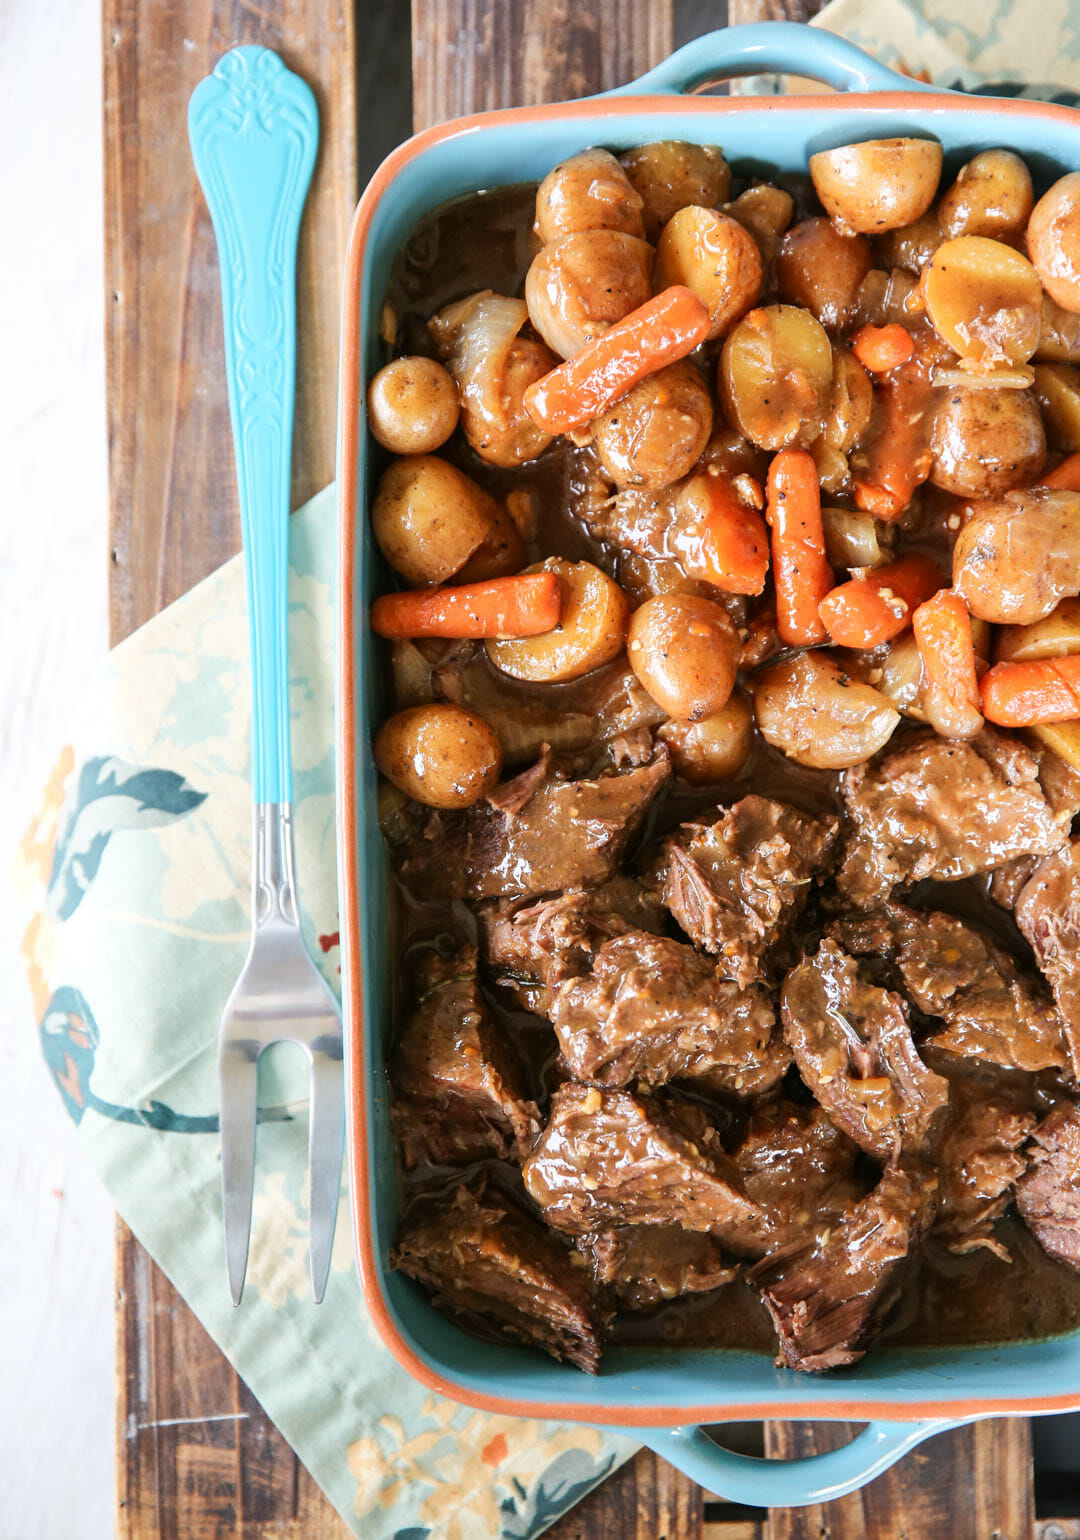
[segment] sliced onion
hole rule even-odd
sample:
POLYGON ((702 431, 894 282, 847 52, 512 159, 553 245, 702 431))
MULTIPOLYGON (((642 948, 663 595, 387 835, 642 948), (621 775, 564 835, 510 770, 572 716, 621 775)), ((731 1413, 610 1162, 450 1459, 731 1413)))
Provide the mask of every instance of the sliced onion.
POLYGON ((872 569, 889 559, 890 552, 881 546, 877 521, 868 513, 826 506, 822 511, 822 519, 829 562, 835 567, 872 569))
POLYGON ((484 458, 501 465, 519 464, 541 453, 551 440, 526 414, 519 397, 530 376, 521 369, 543 372, 556 361, 540 344, 516 340, 528 317, 526 302, 484 290, 445 307, 428 321, 428 328, 441 358, 455 379, 461 401, 463 425, 470 444, 484 458))
POLYGON ((1033 368, 1023 365, 980 372, 973 372, 959 365, 939 367, 932 372, 931 383, 938 388, 993 389, 1027 389, 1033 385, 1035 376, 1033 368))

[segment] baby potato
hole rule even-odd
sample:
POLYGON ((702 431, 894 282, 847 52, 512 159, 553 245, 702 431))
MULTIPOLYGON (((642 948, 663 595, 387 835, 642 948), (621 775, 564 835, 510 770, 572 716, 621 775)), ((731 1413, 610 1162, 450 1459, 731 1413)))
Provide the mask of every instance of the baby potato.
POLYGON ((767 451, 796 445, 807 446, 821 434, 833 381, 833 356, 829 339, 819 321, 803 308, 790 305, 773 305, 752 310, 735 328, 724 342, 719 369, 719 389, 728 418, 746 438, 767 451))
POLYGON ((656 730, 656 737, 667 745, 676 775, 693 785, 713 785, 736 778, 749 757, 753 745, 754 723, 751 707, 741 694, 734 692, 721 710, 695 723, 669 720, 656 730))
POLYGON ((393 785, 417 802, 441 809, 465 808, 482 799, 497 783, 502 764, 502 751, 494 731, 482 718, 458 706, 449 704, 425 704, 402 710, 384 722, 375 735, 373 750, 376 767, 393 785))
POLYGON ((1038 347, 1041 326, 1042 292, 1036 271, 1026 257, 1003 243, 978 236, 964 236, 945 242, 934 254, 923 276, 922 289, 929 318, 939 336, 966 361, 990 366, 996 363, 1023 364, 1038 347))
POLYGON ((1055 448, 1071 453, 1080 450, 1080 370, 1065 364, 1039 364, 1034 367, 1034 390, 1042 411, 1048 438, 1055 448))
POLYGON ((811 177, 821 203, 838 228, 845 233, 875 234, 909 225, 926 213, 935 198, 942 169, 942 148, 936 141, 919 138, 895 138, 862 142, 812 154, 809 163, 811 177))
POLYGON ((690 594, 664 594, 648 600, 632 614, 626 639, 629 664, 650 696, 672 717, 681 722, 696 723, 721 711, 730 699, 737 672, 740 648, 738 634, 728 612, 714 600, 690 594))
POLYGON ((998 634, 996 661, 1038 661, 1050 658, 1080 653, 1080 598, 1068 597, 1061 600, 1045 618, 1028 625, 1003 627, 998 634))
POLYGON ((435 360, 421 356, 401 356, 380 369, 369 385, 367 399, 369 425, 373 435, 383 447, 398 455, 427 454, 438 448, 451 436, 458 422, 459 402, 455 384, 447 370, 435 360))
POLYGON ((712 430, 713 412, 710 391, 698 371, 684 359, 645 378, 592 425, 593 441, 603 466, 617 486, 659 490, 682 478, 693 468, 705 448, 712 430))
POLYGON ((933 484, 957 496, 985 499, 1019 487, 1029 486, 1037 479, 1046 459, 1045 433, 1039 408, 1031 389, 950 389, 938 404, 931 430, 932 465, 929 479, 933 484))
POLYGON ((1027 248, 1040 280, 1052 300, 1068 312, 1080 313, 1080 172, 1071 172, 1055 182, 1034 207, 1027 228, 1027 248))
POLYGON ((630 150, 619 158, 630 183, 643 201, 644 232, 647 239, 654 242, 660 231, 678 210, 691 204, 712 209, 729 198, 732 173, 719 148, 679 141, 657 141, 630 150))
POLYGON ((794 201, 790 193, 769 183, 758 183, 746 189, 722 210, 748 229, 758 245, 763 261, 767 264, 775 261, 782 236, 789 226, 794 214, 794 201))
POLYGON ((617 231, 642 238, 645 233, 642 217, 643 198, 631 184, 623 167, 610 151, 600 148, 589 148, 563 161, 545 176, 538 187, 534 231, 544 245, 583 231, 602 229, 617 231))
POLYGON ((1032 488, 977 505, 957 537, 953 552, 953 585, 973 615, 992 624, 1028 626, 1047 617, 1062 598, 1080 595, 1080 494, 1041 488, 1032 488))
POLYGON ((1031 176, 1023 160, 1013 152, 1002 149, 990 149, 978 153, 961 168, 955 180, 943 195, 938 206, 938 216, 944 237, 979 236, 1012 242, 1022 236, 1033 208, 1034 198, 1031 176))
POLYGON ((872 253, 869 240, 863 235, 843 235, 829 219, 814 218, 802 221, 791 228, 781 241, 776 263, 777 279, 781 298, 808 308, 827 329, 840 329, 851 322, 860 285, 872 266, 872 253))
POLYGON ((624 647, 630 605, 618 584, 590 562, 573 563, 554 556, 525 571, 555 570, 563 580, 564 600, 561 624, 552 632, 528 638, 488 640, 485 645, 492 664, 515 679, 534 682, 554 682, 578 678, 616 657, 624 647))
POLYGON ((936 211, 930 210, 911 223, 878 236, 874 243, 879 265, 890 270, 896 268, 919 274, 945 238, 936 211))
POLYGON ((652 296, 653 248, 642 239, 613 230, 588 230, 542 248, 529 267, 525 281, 525 297, 531 323, 550 348, 562 358, 568 358, 652 296))
POLYGON ((877 689, 848 675, 833 658, 820 651, 805 651, 780 660, 753 676, 753 696, 757 725, 766 741, 800 764, 814 768, 842 769, 864 762, 885 745, 901 718, 893 703, 877 689))
POLYGON ((485 537, 456 576, 460 583, 476 582, 519 572, 525 559, 525 545, 520 531, 506 504, 496 503, 494 518, 485 537))
POLYGON ((709 338, 723 337, 759 298, 763 276, 762 260, 756 242, 742 224, 726 215, 695 205, 679 209, 663 228, 657 243, 657 263, 661 287, 684 284, 700 299, 710 314, 709 338))
POLYGON ((460 570, 483 542, 497 517, 497 506, 493 498, 461 471, 435 455, 409 456, 392 462, 381 478, 372 507, 372 523, 375 539, 390 565, 415 587, 442 582, 460 570))
POLYGON ((832 384, 822 434, 829 446, 843 454, 847 454, 857 447, 870 422, 873 406, 873 387, 869 375, 849 349, 836 345, 832 347, 833 370, 832 384))

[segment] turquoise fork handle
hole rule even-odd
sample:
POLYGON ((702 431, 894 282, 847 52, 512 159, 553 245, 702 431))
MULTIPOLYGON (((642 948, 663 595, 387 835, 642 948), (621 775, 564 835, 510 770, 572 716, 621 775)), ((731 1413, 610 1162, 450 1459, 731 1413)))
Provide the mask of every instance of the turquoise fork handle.
POLYGON ((680 93, 733 76, 767 73, 791 74, 816 79, 842 91, 932 91, 939 88, 898 74, 846 40, 827 31, 792 22, 764 22, 714 31, 692 40, 635 81, 604 94, 614 96, 675 92, 680 93))
POLYGON ((933 1435, 963 1425, 967 1420, 873 1421, 849 1443, 836 1450, 793 1460, 766 1460, 729 1451, 712 1441, 701 1427, 634 1430, 644 1443, 705 1489, 731 1501, 758 1507, 796 1507, 829 1501, 857 1490, 889 1468, 914 1447, 933 1435))
POLYGON ((318 113, 312 90, 268 48, 245 46, 231 50, 196 88, 189 103, 188 124, 192 159, 210 211, 219 250, 227 379, 245 559, 253 679, 252 780, 255 803, 288 803, 291 799, 287 630, 288 523, 295 382, 295 305, 297 236, 318 142, 318 113))

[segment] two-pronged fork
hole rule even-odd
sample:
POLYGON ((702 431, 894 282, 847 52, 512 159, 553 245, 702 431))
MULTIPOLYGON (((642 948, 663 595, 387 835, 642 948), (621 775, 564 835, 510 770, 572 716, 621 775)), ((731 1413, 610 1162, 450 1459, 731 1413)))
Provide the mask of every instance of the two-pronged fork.
POLYGON ((189 108, 189 137, 195 166, 211 215, 219 249, 227 377, 245 557, 253 679, 252 747, 253 825, 252 937, 249 954, 224 1010, 219 1035, 223 1207, 228 1278, 234 1305, 240 1302, 246 1268, 253 1197, 258 1056, 270 1044, 287 1040, 305 1048, 310 1062, 309 1151, 311 1280, 316 1303, 326 1288, 338 1198, 344 1131, 342 1028, 338 1003, 309 956, 300 932, 293 851, 287 617, 288 523, 295 370, 295 271, 298 228, 317 149, 319 117, 310 88, 267 48, 239 47, 226 54, 193 93, 189 108))

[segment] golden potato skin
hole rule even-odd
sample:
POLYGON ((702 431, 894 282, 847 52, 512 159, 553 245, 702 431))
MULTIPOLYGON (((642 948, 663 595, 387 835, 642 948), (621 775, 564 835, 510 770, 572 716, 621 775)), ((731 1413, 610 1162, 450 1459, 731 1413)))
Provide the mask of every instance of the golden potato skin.
POLYGON ((753 711, 744 696, 734 692, 725 706, 719 711, 695 723, 689 723, 671 719, 657 729, 656 735, 668 748, 676 775, 692 785, 712 785, 735 779, 740 773, 752 750, 754 730, 753 711))
POLYGON ((762 257, 754 238, 740 222, 724 214, 703 207, 687 206, 677 211, 664 227, 657 243, 657 264, 661 287, 684 284, 702 301, 710 315, 709 339, 725 336, 734 324, 759 299, 763 278, 762 257))
POLYGON ((776 262, 776 273, 780 295, 785 300, 808 308, 828 330, 846 326, 852 319, 859 289, 872 264, 871 244, 864 235, 843 235, 829 219, 813 217, 791 227, 781 241, 776 262))
POLYGON ((679 209, 691 205, 715 208, 730 196, 731 170, 719 148, 680 141, 658 141, 630 150, 620 157, 622 166, 632 186, 643 201, 644 234, 653 243, 662 228, 679 209))
POLYGON ((980 152, 964 165, 939 202, 937 215, 945 238, 973 235, 1013 242, 1021 237, 1033 208, 1034 198, 1031 176, 1023 160, 1013 152, 1002 149, 991 149, 980 152))
POLYGON ((1042 417, 1032 390, 956 388, 945 393, 936 410, 931 433, 931 449, 934 457, 929 479, 934 485, 957 496, 984 499, 1034 483, 1046 462, 1046 443, 1042 417))
POLYGON ((376 767, 396 787, 414 800, 434 808, 451 809, 468 807, 483 798, 496 785, 502 765, 502 751, 494 731, 481 717, 452 704, 425 704, 402 710, 383 723, 376 734, 373 749, 376 767))
POLYGON ((525 281, 525 295, 530 321, 547 345, 562 358, 570 357, 652 296, 653 248, 644 240, 613 230, 590 230, 571 235, 541 250, 530 265, 525 281))
POLYGON ((796 762, 813 768, 842 769, 861 763, 883 747, 899 722, 900 712, 879 690, 846 674, 833 658, 822 652, 810 650, 785 658, 753 675, 753 695, 757 725, 765 740, 796 762))
POLYGON ((682 360, 650 375, 592 424, 593 441, 605 470, 619 487, 658 490, 684 477, 698 461, 709 439, 714 420, 710 392, 698 371, 689 363, 682 360))
POLYGON ((644 235, 641 195, 631 184, 622 165, 608 150, 591 147, 560 163, 540 182, 537 194, 534 231, 544 245, 579 232, 600 229, 612 230, 639 237, 644 235))
POLYGON ((964 236, 945 242, 934 254, 922 277, 922 290, 929 318, 939 336, 965 360, 989 367, 997 363, 1022 364, 1037 350, 1042 326, 1042 292, 1036 271, 1026 257, 1004 243, 978 236, 964 236))
POLYGON ((790 193, 769 183, 757 183, 746 189, 722 210, 745 226, 758 245, 763 261, 767 265, 775 262, 781 238, 791 223, 794 213, 794 201, 790 193))
POLYGON ((591 562, 574 563, 555 556, 524 570, 554 570, 562 577, 564 594, 562 620, 556 630, 536 637, 490 640, 484 644, 494 666, 516 679, 535 682, 555 682, 578 678, 618 656, 624 646, 630 605, 619 585, 591 562))
POLYGON ((737 631, 727 611, 716 601, 690 594, 664 594, 648 600, 632 614, 627 635, 627 653, 632 670, 653 699, 675 720, 696 724, 722 710, 730 697, 736 677, 740 647, 737 631))
POLYGON ((876 234, 909 225, 927 212, 936 195, 942 168, 942 145, 930 139, 896 138, 862 142, 811 155, 809 165, 814 187, 825 210, 840 230, 846 233, 876 234))
POLYGON ((772 305, 750 311, 725 340, 719 368, 719 389, 728 419, 750 442, 770 451, 792 446, 809 446, 821 433, 830 400, 833 378, 833 350, 823 326, 808 312, 793 305, 772 305))
POLYGON ((1041 488, 1031 488, 977 504, 959 533, 953 551, 953 585, 975 617, 992 624, 1028 627, 1050 615, 1060 599, 1080 595, 1080 494, 1041 488))
POLYGON ((369 425, 373 435, 383 447, 398 455, 428 454, 441 446, 453 433, 459 418, 459 402, 456 386, 448 371, 437 361, 421 356, 401 356, 380 369, 369 385, 367 399, 369 425))
POLYGON ((1071 172, 1054 183, 1034 207, 1027 228, 1027 249, 1041 283, 1052 300, 1068 312, 1080 313, 1080 172, 1071 172))
POLYGON ((390 565, 415 587, 442 582, 460 570, 485 539, 498 513, 494 499, 463 473, 438 456, 408 456, 393 462, 382 476, 372 506, 373 536, 390 565))

